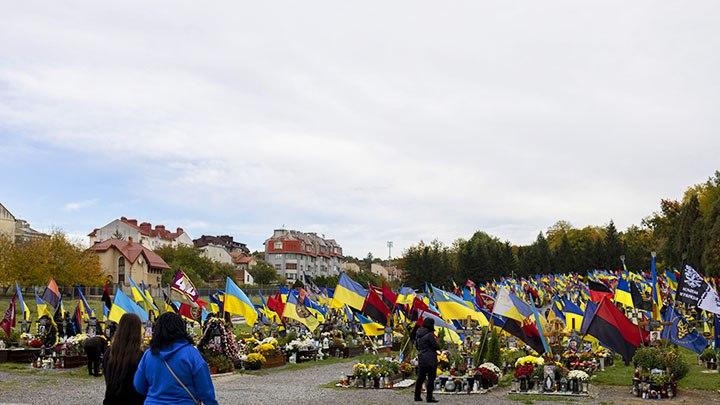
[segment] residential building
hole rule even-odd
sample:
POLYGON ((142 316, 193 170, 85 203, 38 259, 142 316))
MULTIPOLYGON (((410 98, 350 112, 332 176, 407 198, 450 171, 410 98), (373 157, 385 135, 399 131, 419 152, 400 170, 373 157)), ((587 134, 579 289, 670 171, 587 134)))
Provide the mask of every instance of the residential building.
POLYGON ((240 269, 239 269, 234 272, 234 280, 237 282, 241 284, 249 285, 254 284, 254 281, 252 276, 248 270, 240 269))
POLYGON ((228 235, 213 236, 207 235, 203 235, 199 238, 193 240, 194 245, 199 248, 209 245, 221 246, 225 248, 229 253, 238 252, 244 253, 245 255, 249 255, 250 251, 245 243, 235 241, 233 237, 228 235))
POLYGON ((343 262, 341 265, 341 270, 344 272, 353 272, 358 273, 362 270, 361 269, 357 263, 347 262, 343 262))
POLYGON ((89 235, 91 245, 111 239, 129 240, 131 238, 145 247, 152 250, 167 246, 175 247, 183 245, 186 246, 193 246, 193 241, 183 229, 178 227, 174 232, 167 230, 164 225, 157 225, 153 228, 151 224, 147 222, 138 223, 137 219, 129 219, 123 216, 100 228, 94 229, 89 235))
POLYGON ((207 258, 218 263, 227 264, 233 265, 233 259, 231 255, 225 247, 211 244, 208 244, 198 248, 201 252, 202 256, 207 258))
POLYGON ((371 273, 381 276, 388 280, 398 280, 402 279, 403 275, 403 271, 395 266, 388 266, 376 263, 371 263, 371 273))
POLYGON ((239 252, 234 252, 230 254, 232 258, 233 263, 238 270, 249 270, 257 264, 257 260, 252 256, 245 255, 239 252))
POLYGON ((32 229, 27 221, 21 219, 17 219, 11 212, 0 203, 0 235, 15 243, 25 242, 40 238, 48 237, 48 235, 32 229))
POLYGON ((126 286, 130 284, 130 277, 138 284, 142 282, 151 287, 157 287, 161 286, 162 271, 171 267, 158 255, 151 250, 139 243, 135 242, 131 235, 127 240, 111 239, 96 243, 89 249, 98 255, 103 273, 112 278, 113 282, 126 286))
POLYGON ((315 233, 306 233, 294 230, 276 229, 271 237, 265 241, 265 260, 275 268, 279 275, 283 276, 290 282, 297 280, 306 281, 306 276, 314 277, 321 276, 337 275, 340 271, 342 253, 342 249, 334 239, 328 239, 319 236, 315 233))
POLYGON ((243 243, 234 241, 233 237, 228 235, 215 236, 203 235, 200 238, 193 240, 193 244, 202 251, 203 256, 220 263, 229 264, 234 264, 232 255, 238 254, 241 255, 247 255, 250 253, 248 247, 243 243))

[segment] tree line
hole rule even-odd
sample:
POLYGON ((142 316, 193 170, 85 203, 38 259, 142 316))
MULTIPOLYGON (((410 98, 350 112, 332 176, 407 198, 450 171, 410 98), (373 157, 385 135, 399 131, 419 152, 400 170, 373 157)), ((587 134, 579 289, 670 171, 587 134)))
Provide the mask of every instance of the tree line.
POLYGON ((660 203, 660 209, 642 220, 639 225, 633 225, 620 232, 611 219, 606 225, 578 228, 566 221, 558 221, 544 232, 540 232, 534 242, 528 245, 517 246, 479 230, 468 239, 459 239, 448 246, 437 240, 427 243, 421 241, 406 250, 401 260, 401 265, 405 272, 405 281, 409 286, 420 287, 427 281, 440 286, 464 283, 467 279, 484 282, 506 276, 523 276, 577 272, 583 274, 596 269, 617 270, 622 268, 622 256, 628 269, 634 271, 649 271, 651 251, 657 253, 658 269, 671 268, 679 269, 685 264, 691 265, 706 275, 720 276, 720 170, 706 181, 688 188, 680 201, 664 199, 660 203))

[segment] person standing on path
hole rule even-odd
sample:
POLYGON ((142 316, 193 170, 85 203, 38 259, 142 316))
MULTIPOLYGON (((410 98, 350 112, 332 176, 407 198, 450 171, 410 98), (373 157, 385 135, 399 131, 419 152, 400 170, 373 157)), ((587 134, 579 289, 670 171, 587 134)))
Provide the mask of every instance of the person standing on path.
POLYGON ((423 326, 417 330, 415 343, 418 351, 418 361, 419 367, 418 374, 418 378, 415 385, 415 401, 422 401, 421 392, 423 383, 427 380, 426 395, 427 402, 438 402, 433 396, 434 385, 438 361, 437 358, 437 350, 439 350, 439 345, 434 333, 434 319, 430 318, 423 319, 423 326))
MULTIPOLYGON (((143 404, 145 398, 134 389, 133 380, 142 354, 141 343, 141 330, 142 322, 136 314, 127 313, 122 315, 116 332, 110 348, 106 350, 103 359, 103 371, 106 387, 103 405, 130 405, 143 404)), ((104 336, 97 336, 92 339, 100 339, 105 340, 104 336)))
POLYGON ((150 347, 143 355, 134 378, 134 386, 137 391, 146 396, 145 405, 171 404, 178 405, 195 405, 201 403, 205 405, 218 405, 208 366, 188 334, 183 320, 177 313, 167 312, 158 317, 153 332, 150 347))

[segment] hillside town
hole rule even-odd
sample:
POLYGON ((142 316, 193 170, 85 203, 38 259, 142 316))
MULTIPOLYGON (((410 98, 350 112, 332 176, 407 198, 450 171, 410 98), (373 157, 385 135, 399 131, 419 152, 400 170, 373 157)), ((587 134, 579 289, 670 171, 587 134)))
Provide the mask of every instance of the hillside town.
MULTIPOLYGON (((253 270, 258 263, 266 263, 274 268, 279 280, 284 280, 289 286, 298 281, 303 283, 318 277, 338 276, 341 271, 356 272, 366 271, 385 280, 398 282, 402 277, 402 271, 393 263, 373 262, 363 268, 358 263, 365 265, 360 261, 347 261, 343 255, 343 249, 337 241, 316 233, 284 229, 274 229, 261 248, 253 253, 245 243, 238 241, 232 235, 202 235, 194 239, 181 227, 170 228, 163 224, 156 224, 122 216, 92 230, 87 235, 89 246, 88 250, 97 256, 103 276, 114 285, 129 287, 130 279, 153 288, 162 287, 162 273, 176 271, 156 251, 165 248, 185 247, 195 249, 200 256, 219 264, 233 267, 233 278, 241 285, 254 285, 253 270)), ((48 237, 50 235, 34 230, 25 220, 17 219, 4 205, 0 204, 0 236, 8 238, 17 243, 48 237)))

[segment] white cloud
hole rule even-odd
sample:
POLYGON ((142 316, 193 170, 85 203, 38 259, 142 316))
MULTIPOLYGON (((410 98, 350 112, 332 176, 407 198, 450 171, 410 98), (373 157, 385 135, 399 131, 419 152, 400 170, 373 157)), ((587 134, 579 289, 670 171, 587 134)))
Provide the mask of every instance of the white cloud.
MULTIPOLYGON (((385 255, 385 240, 394 240, 397 252, 420 239, 440 238, 448 242, 482 228, 523 244, 559 218, 581 225, 615 220, 620 227, 635 223, 656 208, 660 197, 677 196, 684 187, 712 174, 716 164, 720 64, 720 29, 710 17, 719 11, 717 3, 700 1, 693 4, 553 1, 535 2, 380 3, 351 6, 334 2, 273 5, 225 2, 198 8, 195 3, 145 3, 129 1, 111 8, 81 1, 73 7, 26 3, 13 5, 0 32, 0 116, 6 128, 30 140, 102 157, 143 178, 132 188, 139 198, 168 205, 167 217, 196 218, 188 229, 197 232, 231 229, 246 230, 260 241, 283 223, 296 228, 321 231, 343 243, 348 253, 385 255)), ((66 212, 83 209, 85 201, 67 203, 66 212)))
POLYGON ((82 210, 82 209, 94 206, 99 200, 96 198, 81 201, 71 202, 66 203, 63 207, 65 211, 73 212, 82 210))

